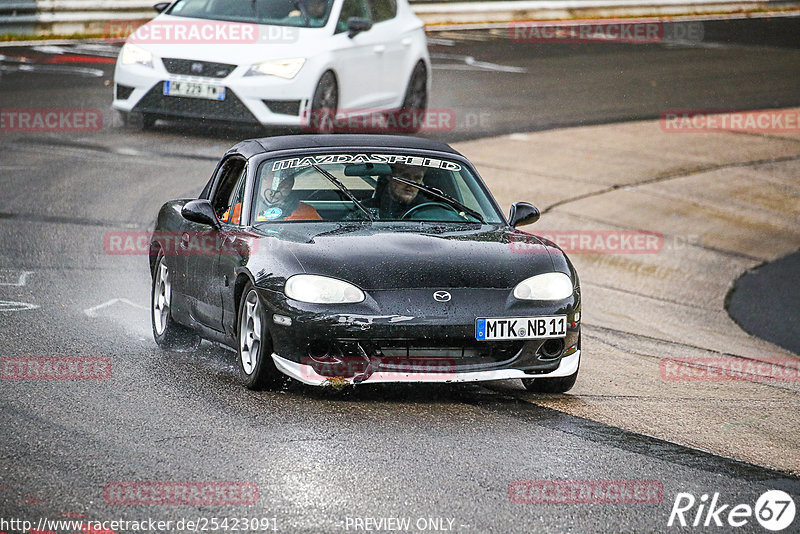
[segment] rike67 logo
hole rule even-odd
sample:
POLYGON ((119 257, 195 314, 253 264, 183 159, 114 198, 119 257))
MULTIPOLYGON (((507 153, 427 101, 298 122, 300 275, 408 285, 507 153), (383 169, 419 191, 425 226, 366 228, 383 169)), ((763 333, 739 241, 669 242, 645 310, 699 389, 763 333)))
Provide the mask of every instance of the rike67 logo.
POLYGON ((795 502, 788 493, 778 490, 770 490, 763 493, 756 501, 754 506, 745 503, 731 504, 722 502, 719 492, 711 496, 704 494, 697 498, 692 493, 682 492, 677 494, 667 523, 667 527, 713 527, 736 528, 751 524, 754 518, 765 529, 772 531, 782 531, 793 524, 796 512, 795 502))

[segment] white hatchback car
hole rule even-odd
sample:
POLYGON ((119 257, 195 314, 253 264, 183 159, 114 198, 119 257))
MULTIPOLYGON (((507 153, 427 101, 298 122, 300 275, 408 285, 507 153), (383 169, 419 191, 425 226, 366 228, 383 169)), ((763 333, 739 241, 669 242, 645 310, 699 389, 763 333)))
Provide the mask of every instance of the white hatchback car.
POLYGON ((281 126, 304 126, 326 131, 324 118, 337 118, 381 112, 402 111, 424 116, 430 85, 430 61, 422 22, 412 11, 407 0, 179 0, 154 6, 161 14, 129 36, 116 61, 114 107, 126 117, 139 114, 145 127, 153 125, 156 119, 184 118, 281 126))

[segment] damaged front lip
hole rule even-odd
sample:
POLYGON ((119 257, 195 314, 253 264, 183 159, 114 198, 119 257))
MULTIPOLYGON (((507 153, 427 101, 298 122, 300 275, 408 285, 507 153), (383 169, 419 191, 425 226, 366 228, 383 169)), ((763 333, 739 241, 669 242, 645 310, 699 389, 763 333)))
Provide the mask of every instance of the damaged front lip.
POLYGON ((333 316, 338 318, 337 322, 346 326, 370 326, 375 323, 393 323, 409 321, 416 319, 412 316, 392 315, 371 315, 349 314, 338 314, 333 316))
POLYGON ((353 377, 329 377, 318 374, 312 366, 288 360, 273 352, 272 357, 277 368, 286 375, 308 385, 340 387, 362 383, 408 383, 417 382, 450 383, 489 381, 493 380, 566 377, 576 373, 579 366, 581 350, 562 358, 557 369, 548 373, 530 374, 518 369, 504 369, 462 372, 428 373, 400 372, 396 371, 384 372, 380 371, 367 373, 353 377))
POLYGON ((342 314, 316 314, 303 318, 307 324, 316 323, 323 323, 332 324, 349 328, 355 328, 363 330, 367 330, 374 325, 385 324, 393 324, 410 321, 417 319, 416 317, 412 316, 393 314, 389 315, 375 315, 344 313, 342 314))
POLYGON ((406 316, 394 314, 392 315, 371 315, 349 314, 336 314, 339 323, 348 323, 346 324, 363 322, 371 324, 375 321, 381 321, 385 320, 387 323, 392 323, 412 320, 416 318, 412 316, 406 316))

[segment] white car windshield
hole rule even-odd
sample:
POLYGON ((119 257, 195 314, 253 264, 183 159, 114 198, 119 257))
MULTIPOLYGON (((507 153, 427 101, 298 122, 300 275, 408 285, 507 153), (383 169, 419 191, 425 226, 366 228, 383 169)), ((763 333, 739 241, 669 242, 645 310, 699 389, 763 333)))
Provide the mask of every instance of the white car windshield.
POLYGON ((281 26, 308 27, 323 27, 327 22, 333 0, 180 0, 167 11, 168 15, 196 18, 281 26))

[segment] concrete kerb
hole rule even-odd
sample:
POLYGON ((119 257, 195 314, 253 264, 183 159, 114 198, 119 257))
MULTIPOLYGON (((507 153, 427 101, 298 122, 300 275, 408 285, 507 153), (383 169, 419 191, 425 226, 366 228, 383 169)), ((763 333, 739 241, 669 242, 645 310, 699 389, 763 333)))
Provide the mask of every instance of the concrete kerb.
POLYGON ((645 2, 620 0, 554 1, 523 0, 514 1, 446 3, 414 5, 414 10, 429 28, 446 25, 501 23, 521 21, 545 21, 590 19, 651 18, 707 17, 720 18, 730 15, 744 16, 765 13, 772 15, 799 12, 800 2, 724 2, 717 0, 701 0, 697 2, 670 0, 645 2))
POLYGON ((800 134, 760 135, 722 131, 694 133, 666 133, 657 120, 626 123, 580 127, 504 136, 455 144, 476 166, 505 210, 514 201, 531 201, 546 211, 539 223, 522 229, 535 233, 550 230, 603 232, 609 229, 653 231, 666 236, 697 235, 691 246, 668 248, 657 254, 571 254, 571 258, 582 277, 584 330, 581 374, 573 391, 563 396, 532 395, 513 383, 496 383, 492 387, 527 401, 589 419, 759 465, 800 475, 800 423, 793 415, 800 404, 800 381, 716 380, 666 380, 662 373, 665 360, 737 358, 744 362, 797 361, 796 355, 742 331, 724 310, 725 294, 741 273, 760 263, 795 251, 800 243, 800 199, 785 194, 785 189, 797 190, 795 175, 800 167, 800 134), (596 194, 569 201, 572 179, 595 185, 596 194), (509 185, 509 174, 526 177, 509 185))
MULTIPOLYGON (((430 30, 444 25, 450 30, 452 26, 536 20, 566 20, 650 17, 665 18, 692 16, 757 15, 764 13, 775 14, 793 13, 800 11, 800 1, 742 0, 508 0, 478 2, 412 3, 412 7, 430 30)), ((73 34, 90 35, 102 35, 108 22, 115 21, 144 22, 156 16, 148 2, 133 0, 123 3, 100 2, 98 6, 79 9, 65 0, 53 0, 37 11, 15 13, 0 6, 0 34, 30 34, 64 36, 73 34), (12 31, 16 24, 20 31, 12 31)))

